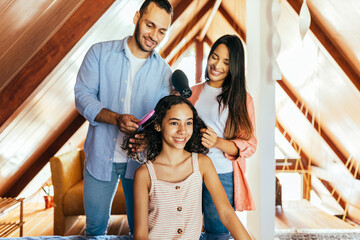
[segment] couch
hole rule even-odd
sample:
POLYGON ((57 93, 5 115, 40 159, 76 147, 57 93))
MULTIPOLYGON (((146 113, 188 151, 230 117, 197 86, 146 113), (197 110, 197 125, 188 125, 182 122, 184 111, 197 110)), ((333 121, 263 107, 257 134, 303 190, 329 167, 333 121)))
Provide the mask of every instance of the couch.
MULTIPOLYGON (((54 189, 54 234, 64 236, 68 230, 80 215, 84 215, 83 192, 83 185, 84 183, 83 176, 85 153, 82 149, 76 149, 58 156, 55 156, 50 159, 50 163, 52 178, 54 189)), ((125 199, 121 183, 120 183, 113 202, 111 214, 119 214, 126 217, 126 210, 125 199)), ((128 226, 124 226, 122 234, 128 234, 128 226)))

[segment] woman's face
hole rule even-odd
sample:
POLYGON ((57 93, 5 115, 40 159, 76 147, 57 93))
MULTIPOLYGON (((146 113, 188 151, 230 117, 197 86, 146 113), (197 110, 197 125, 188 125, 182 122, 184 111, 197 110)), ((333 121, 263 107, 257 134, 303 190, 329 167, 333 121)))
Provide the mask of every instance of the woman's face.
POLYGON ((183 149, 191 137, 193 132, 193 113, 190 107, 185 103, 180 103, 182 104, 173 105, 167 112, 162 121, 161 129, 163 141, 163 147, 167 146, 171 148, 183 149))
POLYGON ((219 44, 214 51, 210 56, 208 60, 207 68, 209 80, 208 82, 210 86, 218 88, 221 87, 225 79, 229 73, 229 52, 227 46, 224 44, 219 44))

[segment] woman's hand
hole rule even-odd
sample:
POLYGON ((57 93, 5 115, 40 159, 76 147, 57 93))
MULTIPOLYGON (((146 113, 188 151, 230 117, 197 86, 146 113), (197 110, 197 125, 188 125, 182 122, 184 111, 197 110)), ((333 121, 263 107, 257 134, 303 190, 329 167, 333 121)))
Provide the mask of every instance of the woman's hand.
POLYGON ((238 156, 239 152, 238 148, 233 141, 224 139, 220 137, 218 137, 216 133, 212 128, 208 127, 200 130, 202 134, 202 143, 205 147, 209 149, 212 148, 217 148, 224 152, 224 153, 228 154, 232 156, 238 156))
POLYGON ((218 141, 218 137, 216 133, 212 128, 208 127, 200 130, 202 134, 202 145, 209 149, 215 147, 216 147, 217 141, 218 141))

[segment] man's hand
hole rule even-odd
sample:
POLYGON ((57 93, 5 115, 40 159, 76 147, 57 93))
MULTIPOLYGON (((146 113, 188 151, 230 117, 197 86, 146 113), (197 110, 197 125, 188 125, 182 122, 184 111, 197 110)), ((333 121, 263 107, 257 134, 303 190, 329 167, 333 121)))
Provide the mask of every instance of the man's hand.
POLYGON ((131 134, 135 132, 136 132, 139 127, 137 124, 140 120, 133 116, 134 115, 126 114, 120 114, 120 115, 117 120, 117 126, 119 127, 120 131, 124 133, 125 134, 131 134))
POLYGON ((217 143, 217 139, 218 139, 217 135, 213 129, 209 127, 208 127, 200 130, 202 134, 202 139, 201 137, 202 145, 209 149, 215 147, 215 146, 217 143))

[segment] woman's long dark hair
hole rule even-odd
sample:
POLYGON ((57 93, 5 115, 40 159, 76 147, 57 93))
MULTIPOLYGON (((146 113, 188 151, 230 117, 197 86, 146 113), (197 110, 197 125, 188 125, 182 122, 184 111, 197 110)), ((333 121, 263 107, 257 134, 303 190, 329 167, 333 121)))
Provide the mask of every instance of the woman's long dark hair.
MULTIPOLYGON (((247 106, 247 97, 245 73, 245 61, 243 44, 237 35, 224 35, 217 40, 213 45, 210 51, 208 58, 209 59, 217 47, 221 44, 225 44, 229 52, 229 72, 222 85, 222 93, 216 97, 219 104, 219 112, 227 106, 228 106, 229 112, 224 132, 225 139, 233 139, 239 137, 244 140, 248 140, 252 137, 253 129, 248 113, 247 106)), ((206 79, 209 79, 207 69, 206 67, 205 75, 206 79)))
MULTIPOLYGON (((144 140, 148 147, 146 153, 146 160, 154 160, 155 158, 160 152, 162 148, 162 137, 161 132, 155 131, 155 126, 157 125, 161 126, 163 119, 168 111, 172 106, 184 103, 189 106, 193 113, 193 133, 191 137, 184 147, 185 150, 189 152, 203 153, 206 154, 209 150, 201 144, 201 135, 200 128, 206 128, 206 125, 198 115, 196 110, 190 102, 186 99, 180 96, 170 95, 171 96, 166 96, 159 100, 155 108, 155 118, 141 131, 135 134, 144 134, 144 140)), ((126 135, 124 141, 122 148, 127 151, 128 156, 135 157, 129 146, 129 139, 134 137, 134 135, 126 135)))

